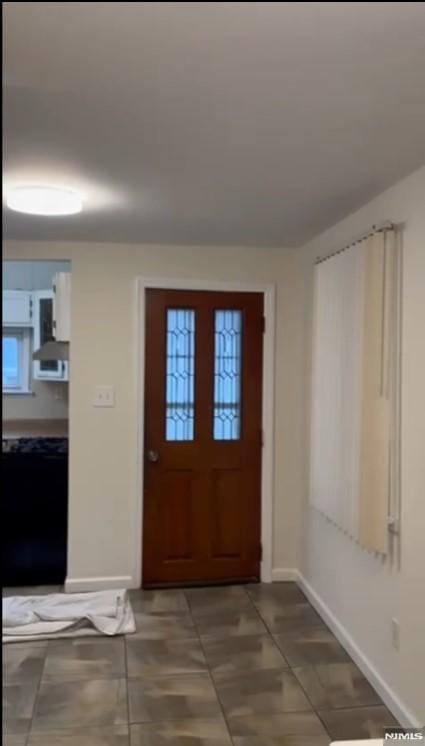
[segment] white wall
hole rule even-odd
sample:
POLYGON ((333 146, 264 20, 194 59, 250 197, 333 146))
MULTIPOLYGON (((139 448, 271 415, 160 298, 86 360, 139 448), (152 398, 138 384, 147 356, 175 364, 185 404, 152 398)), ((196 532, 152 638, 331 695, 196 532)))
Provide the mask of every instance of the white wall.
MULTIPOLYGON (((31 385, 32 395, 20 395, 6 394, 2 396, 2 421, 20 419, 30 420, 39 419, 68 419, 68 384, 57 382, 49 382, 32 380, 31 385)), ((43 290, 52 288, 54 273, 61 271, 70 271, 70 262, 63 262, 3 261, 3 275, 2 282, 4 290, 43 290)))
POLYGON ((393 560, 384 561, 362 550, 351 540, 307 505, 308 469, 304 473, 305 514, 301 570, 310 586, 361 652, 370 667, 388 690, 389 702, 398 704, 407 721, 425 724, 425 285, 425 168, 422 168, 331 229, 316 238, 299 252, 298 259, 304 279, 299 304, 304 310, 304 375, 305 397, 304 440, 306 453, 308 448, 310 352, 311 341, 313 262, 315 257, 325 255, 345 245, 372 225, 388 220, 403 224, 402 346, 402 420, 401 534, 399 566, 396 551, 393 560), (391 641, 391 620, 394 616, 400 622, 400 649, 396 652, 391 641))
POLYGON ((12 420, 64 420, 68 419, 68 384, 59 382, 49 382, 33 380, 31 384, 31 394, 3 394, 2 399, 2 422, 12 420))
POLYGON ((137 367, 135 339, 137 317, 135 299, 136 277, 141 275, 246 282, 277 283, 276 430, 274 487, 274 566, 280 568, 298 567, 298 557, 301 503, 298 492, 303 468, 303 455, 301 450, 302 412, 298 406, 302 391, 299 373, 300 338, 292 333, 300 312, 296 305, 297 281, 293 252, 285 250, 148 246, 144 245, 29 243, 5 242, 6 258, 72 259, 72 323, 70 401, 70 469, 68 578, 73 579, 117 577, 126 582, 135 574, 134 522, 134 502, 137 485, 137 367), (116 407, 111 409, 93 408, 92 403, 93 386, 99 383, 111 383, 116 385, 116 407))

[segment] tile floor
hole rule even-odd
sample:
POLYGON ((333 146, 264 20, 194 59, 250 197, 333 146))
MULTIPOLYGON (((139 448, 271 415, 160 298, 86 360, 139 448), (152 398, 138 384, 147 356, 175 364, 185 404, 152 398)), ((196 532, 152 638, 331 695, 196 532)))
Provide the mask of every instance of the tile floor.
MULTIPOLYGON (((294 583, 130 592, 137 623, 137 633, 125 638, 84 638, 3 646, 3 710, 4 746, 206 746, 326 746, 333 740, 380 737, 383 727, 396 724, 391 714, 294 583)), ((8 589, 8 593, 22 593, 22 589, 8 589)))

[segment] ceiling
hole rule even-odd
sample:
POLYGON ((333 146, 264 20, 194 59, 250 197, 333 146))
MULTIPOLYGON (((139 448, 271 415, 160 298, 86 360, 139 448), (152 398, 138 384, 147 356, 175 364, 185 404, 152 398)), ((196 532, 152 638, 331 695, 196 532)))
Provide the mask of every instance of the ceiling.
POLYGON ((7 238, 225 245, 297 246, 357 208, 425 162, 425 2, 174 3, 124 2, 5 2, 4 9, 4 186, 27 183, 60 183, 81 189, 86 207, 80 215, 58 218, 27 216, 5 209, 4 231, 7 238))

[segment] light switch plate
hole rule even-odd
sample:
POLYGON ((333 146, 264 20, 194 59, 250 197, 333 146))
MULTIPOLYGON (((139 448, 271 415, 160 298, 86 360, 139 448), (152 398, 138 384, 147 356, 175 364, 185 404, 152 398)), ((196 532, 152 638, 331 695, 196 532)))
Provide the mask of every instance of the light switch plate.
POLYGON ((96 385, 94 392, 93 406, 98 407, 115 407, 115 387, 112 385, 96 385))

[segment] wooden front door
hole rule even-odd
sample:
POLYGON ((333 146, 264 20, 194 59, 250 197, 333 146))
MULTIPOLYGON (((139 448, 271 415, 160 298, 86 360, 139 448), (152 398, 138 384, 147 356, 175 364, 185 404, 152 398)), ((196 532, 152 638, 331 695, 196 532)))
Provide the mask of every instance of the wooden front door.
POLYGON ((146 291, 145 449, 143 560, 143 586, 259 579, 261 489, 263 298, 261 293, 236 293, 150 289, 146 291))

